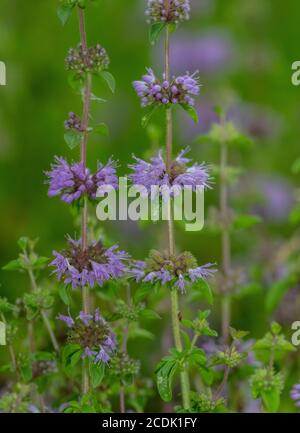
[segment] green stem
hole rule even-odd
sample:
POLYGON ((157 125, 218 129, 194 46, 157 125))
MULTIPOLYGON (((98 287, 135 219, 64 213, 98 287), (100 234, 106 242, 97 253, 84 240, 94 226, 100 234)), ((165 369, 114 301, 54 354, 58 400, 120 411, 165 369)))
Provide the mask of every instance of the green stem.
MULTIPOLYGON (((175 346, 178 351, 182 352, 183 349, 182 344, 180 332, 179 311, 178 292, 176 289, 172 289, 171 292, 172 316, 173 335, 174 335, 175 346)), ((183 366, 183 371, 180 372, 180 377, 182 396, 183 405, 184 409, 188 409, 190 406, 190 389, 189 378, 187 370, 186 365, 183 366)))
MULTIPOLYGON (((85 170, 86 167, 88 135, 88 125, 89 119, 91 98, 92 82, 91 74, 88 73, 86 79, 84 94, 82 121, 83 138, 82 139, 80 149, 81 162, 85 170)), ((85 197, 82 211, 81 226, 81 234, 82 248, 83 250, 87 249, 88 241, 88 205, 87 200, 85 197)), ((80 39, 83 50, 87 51, 87 39, 85 25, 85 19, 84 10, 78 7, 79 26, 80 34, 80 39)), ((90 386, 88 363, 83 361, 82 393, 85 394, 89 392, 90 386)), ((89 287, 85 286, 82 290, 82 299, 83 309, 85 313, 89 314, 91 309, 91 302, 90 298, 89 287)))
MULTIPOLYGON (((183 350, 180 332, 179 307, 178 294, 178 290, 171 288, 171 295, 172 323, 175 345, 176 349, 181 352, 183 350)), ((173 131, 173 127, 172 112, 171 108, 166 108, 166 168, 168 173, 170 173, 172 161, 173 131)), ((183 370, 180 374, 182 397, 183 405, 184 409, 188 409, 190 406, 190 387, 189 378, 186 365, 184 365, 183 370)), ((169 200, 168 236, 168 248, 169 256, 172 256, 175 252, 174 228, 174 224, 171 206, 171 200, 169 200)), ((169 81, 170 79, 170 34, 168 26, 166 27, 165 50, 165 79, 169 81)))
MULTIPOLYGON (((222 336, 225 343, 228 343, 229 339, 229 329, 231 318, 231 309, 230 294, 228 292, 230 278, 231 262, 231 243, 229 227, 229 214, 230 212, 228 202, 229 204, 228 191, 227 166, 228 152, 226 140, 224 138, 221 143, 220 173, 220 212, 222 223, 222 264, 225 287, 225 292, 223 295, 221 307, 222 329, 222 336)), ((221 123, 224 123, 224 119, 222 116, 221 123)))

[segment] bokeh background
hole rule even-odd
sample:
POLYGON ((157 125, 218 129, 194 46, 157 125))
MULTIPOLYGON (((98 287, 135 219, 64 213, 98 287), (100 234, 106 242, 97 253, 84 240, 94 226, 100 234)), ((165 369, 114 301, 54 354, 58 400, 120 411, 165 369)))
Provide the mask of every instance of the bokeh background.
MULTIPOLYGON (((261 290, 240 300, 234 308, 234 325, 251 331, 253 337, 261 336, 266 330, 271 317, 281 321, 289 332, 291 323, 300 318, 299 287, 288 288, 279 306, 267 316, 264 303, 270 281, 280 277, 285 271, 285 260, 273 259, 274 252, 286 247, 292 238, 297 240, 297 219, 291 222, 290 213, 297 204, 299 176, 293 173, 291 167, 300 154, 300 89, 291 84, 291 63, 300 59, 300 4, 297 0, 275 0, 193 0, 192 19, 180 28, 172 42, 172 66, 174 72, 199 70, 203 86, 198 106, 200 121, 196 127, 182 112, 177 114, 175 148, 191 145, 191 154, 195 159, 212 164, 218 164, 218 150, 211 145, 195 143, 196 136, 207 132, 215 118, 214 109, 216 105, 224 105, 229 116, 254 142, 250 150, 232 152, 231 163, 242 168, 244 174, 231 191, 232 207, 259 214, 264 219, 257 229, 236 234, 233 243, 234 262, 239 267, 260 276, 261 290)), ((63 248, 65 233, 74 234, 74 229, 69 209, 59 199, 48 199, 44 173, 49 167, 54 155, 65 155, 72 159, 78 159, 78 150, 70 151, 63 141, 63 123, 69 111, 81 112, 80 99, 68 85, 64 61, 68 48, 78 44, 77 18, 74 14, 64 29, 56 16, 57 0, 1 0, 0 29, 0 59, 7 64, 7 87, 0 87, 0 198, 1 206, 0 267, 17 255, 16 240, 23 235, 40 238, 39 252, 48 257, 54 248, 63 248)), ((119 174, 125 174, 132 155, 147 156, 162 143, 161 120, 154 118, 149 130, 142 129, 140 103, 132 88, 132 82, 143 74, 145 67, 153 65, 156 71, 162 71, 161 46, 151 47, 148 42, 148 27, 145 22, 145 0, 103 0, 86 11, 89 44, 100 42, 107 50, 111 59, 111 71, 118 82, 115 96, 109 95, 101 83, 95 83, 95 94, 107 97, 107 103, 93 105, 93 116, 98 122, 105 121, 111 130, 108 138, 92 137, 88 150, 91 168, 98 158, 104 162, 112 155, 119 161, 119 174)), ((107 225, 109 236, 136 257, 145 257, 149 249, 155 247, 161 239, 161 226, 142 226, 128 222, 107 225)), ((218 234, 209 230, 209 218, 203 232, 195 234, 178 229, 177 238, 182 249, 190 249, 201 262, 220 262, 220 239, 218 234)), ((24 279, 22 275, 0 272, 1 295, 13 300, 24 291, 24 279)), ((206 196, 207 208, 218 205, 218 183, 206 196)), ((287 394, 283 409, 289 410, 292 404, 287 394)), ((219 323, 217 306, 213 320, 219 323)))

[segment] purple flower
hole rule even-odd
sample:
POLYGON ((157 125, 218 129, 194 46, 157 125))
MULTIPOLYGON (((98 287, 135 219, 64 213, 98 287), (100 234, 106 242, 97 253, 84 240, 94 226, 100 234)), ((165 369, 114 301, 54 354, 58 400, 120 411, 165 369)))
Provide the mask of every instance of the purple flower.
POLYGON ((130 180, 136 185, 142 185, 151 193, 151 187, 156 186, 161 188, 165 186, 170 188, 176 186, 180 187, 189 186, 195 191, 197 187, 210 188, 210 179, 207 167, 203 164, 195 164, 188 166, 191 160, 184 156, 188 149, 184 149, 171 164, 170 174, 167 174, 166 165, 160 151, 157 156, 151 158, 149 163, 134 156, 133 156, 136 161, 137 162, 128 166, 133 170, 133 173, 129 175, 130 180))
POLYGON ((216 265, 209 263, 202 266, 197 267, 195 268, 189 269, 188 274, 189 272, 189 276, 192 282, 196 281, 198 279, 202 279, 206 280, 208 278, 213 276, 216 271, 216 269, 212 267, 216 265))
POLYGON ((134 278, 136 282, 140 282, 144 277, 145 273, 146 264, 145 262, 140 260, 135 260, 137 261, 133 261, 131 265, 130 273, 134 278))
POLYGON ((127 253, 121 250, 117 250, 118 246, 116 245, 107 249, 103 245, 100 241, 95 241, 88 246, 86 250, 82 250, 81 242, 68 238, 68 248, 61 253, 53 252, 55 258, 50 265, 55 267, 54 273, 56 274, 59 280, 63 279, 66 284, 71 284, 73 288, 81 287, 88 285, 92 287, 96 284, 102 286, 104 282, 110 279, 122 277, 126 271, 126 267, 124 263, 129 257, 127 253))
POLYGON ((182 274, 181 273, 178 277, 177 281, 175 282, 174 286, 179 289, 181 293, 185 293, 186 286, 186 282, 182 274))
POLYGON ((98 162, 98 167, 97 172, 93 175, 88 168, 84 168, 83 162, 70 164, 61 157, 55 157, 55 162, 51 167, 51 171, 45 172, 49 179, 49 188, 48 195, 51 197, 56 196, 60 196, 61 200, 67 203, 71 203, 79 199, 84 195, 86 195, 91 199, 95 199, 96 195, 97 189, 105 185, 110 185, 114 188, 116 188, 118 184, 118 179, 116 175, 115 164, 113 161, 109 160, 107 164, 104 166, 98 162))
POLYGON ((205 280, 213 276, 216 271, 210 263, 199 267, 196 260, 192 254, 188 252, 185 252, 176 256, 174 255, 169 256, 167 253, 161 253, 153 249, 145 262, 139 261, 133 261, 128 271, 131 276, 138 282, 142 281, 149 283, 159 283, 163 286, 167 284, 171 287, 174 287, 184 293, 188 287, 199 280, 205 280))
POLYGON ((147 22, 152 23, 162 22, 169 23, 178 23, 182 21, 188 20, 190 16, 190 0, 148 0, 146 12, 148 18, 147 22))
POLYGON ((71 316, 67 316, 65 315, 59 314, 57 318, 62 321, 66 323, 66 325, 70 328, 74 325, 74 321, 72 317, 71 316))
POLYGON ((96 357, 95 362, 103 361, 101 362, 106 363, 110 360, 110 357, 107 352, 103 349, 103 346, 98 353, 96 357))
POLYGON ((185 75, 176 77, 174 76, 170 82, 163 77, 163 81, 162 82, 156 77, 151 69, 147 69, 147 74, 142 77, 142 80, 133 82, 133 86, 137 94, 141 99, 141 105, 144 107, 156 104, 160 105, 175 104, 181 104, 190 106, 194 106, 194 98, 200 94, 200 89, 198 71, 191 75, 187 72, 185 75))
POLYGON ((93 318, 94 317, 90 314, 84 313, 86 312, 81 311, 79 315, 79 319, 86 325, 90 324, 89 323, 93 318))
POLYGON ((82 358, 91 358, 95 363, 100 362, 106 363, 110 360, 110 355, 116 348, 116 340, 115 335, 105 320, 101 315, 99 309, 96 309, 94 315, 85 313, 82 310, 74 321, 71 316, 58 315, 58 318, 66 323, 69 329, 68 341, 74 344, 78 344, 82 350, 82 358))
POLYGON ((300 408, 300 384, 295 384, 292 389, 290 393, 291 398, 295 401, 295 405, 300 408))

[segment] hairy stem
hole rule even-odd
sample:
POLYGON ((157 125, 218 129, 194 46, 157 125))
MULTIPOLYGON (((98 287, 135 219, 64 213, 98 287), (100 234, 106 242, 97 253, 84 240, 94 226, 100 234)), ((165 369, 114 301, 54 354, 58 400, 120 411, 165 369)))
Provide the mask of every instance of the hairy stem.
MULTIPOLYGON (((171 294, 172 323, 175 346, 178 351, 182 351, 183 349, 180 332, 179 308, 178 291, 172 288, 171 294)), ((171 108, 166 108, 166 168, 168 173, 170 173, 172 161, 173 133, 173 125, 172 112, 171 108)), ((187 410, 190 406, 190 389, 189 378, 186 366, 184 366, 180 375, 183 406, 187 410)), ((168 251, 170 256, 174 254, 175 250, 174 227, 174 221, 171 206, 171 200, 169 200, 168 236, 168 251)), ((170 34, 168 26, 166 27, 165 50, 165 79, 170 81, 170 34)), ((166 6, 168 9, 168 1, 166 1, 166 6)))
POLYGON ((45 311, 43 309, 41 312, 41 315, 50 338, 55 351, 58 352, 59 350, 59 346, 56 338, 54 333, 52 329, 47 315, 45 311))
MULTIPOLYGON (((92 81, 91 74, 88 73, 86 79, 84 91, 84 96, 82 120, 81 125, 82 123, 83 137, 81 143, 80 152, 81 162, 85 170, 86 166, 88 135, 88 126, 90 110, 91 94, 92 81)), ((81 219, 81 238, 83 251, 87 248, 88 240, 88 205, 85 197, 81 219)), ((86 34, 84 10, 78 7, 80 39, 83 50, 87 50, 87 38, 86 34)), ((88 366, 84 361, 83 366, 82 393, 84 394, 88 393, 90 388, 88 366)), ((85 313, 90 313, 90 298, 89 289, 87 286, 82 289, 82 299, 83 309, 85 313)))
MULTIPOLYGON (((220 211, 222 223, 222 262, 223 274, 227 291, 230 276, 231 262, 231 244, 229 228, 229 215, 228 182, 226 173, 227 169, 227 145, 226 140, 223 140, 221 144, 220 173, 220 211)), ((231 318, 231 309, 229 293, 224 292, 221 306, 222 328, 222 336, 225 343, 228 343, 229 337, 229 329, 231 318)))

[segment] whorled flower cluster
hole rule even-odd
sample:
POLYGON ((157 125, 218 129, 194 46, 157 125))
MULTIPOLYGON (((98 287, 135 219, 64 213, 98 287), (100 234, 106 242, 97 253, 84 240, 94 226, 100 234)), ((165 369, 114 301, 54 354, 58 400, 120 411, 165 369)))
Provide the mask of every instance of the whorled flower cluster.
POLYGON ((300 408, 300 382, 299 384, 295 384, 292 389, 290 394, 293 401, 294 400, 295 402, 295 406, 300 408))
POLYGON ((80 43, 77 48, 70 48, 67 56, 65 60, 65 64, 66 70, 74 72, 78 75, 81 76, 87 73, 92 73, 96 74, 108 68, 110 61, 106 51, 99 43, 94 47, 84 49, 80 43))
POLYGON ((160 22, 167 23, 178 23, 190 19, 190 0, 148 0, 148 6, 147 4, 146 14, 148 18, 147 22, 152 23, 156 23, 160 22))
POLYGON ((77 130, 78 132, 82 132, 83 130, 81 122, 81 120, 74 112, 70 112, 68 115, 68 119, 64 122, 65 129, 68 130, 77 130))
POLYGON ((87 285, 93 287, 97 284, 101 287, 107 280, 123 277, 126 271, 126 262, 129 257, 127 253, 118 249, 117 244, 109 248, 104 247, 101 241, 94 241, 85 249, 82 248, 82 242, 69 238, 67 248, 61 252, 53 251, 55 258, 50 265, 56 268, 53 272, 56 274, 59 280, 63 280, 65 284, 70 284, 73 288, 82 287, 87 285))
POLYGON ((85 358, 87 357, 92 359, 96 363, 100 362, 107 363, 110 359, 112 353, 116 347, 116 339, 114 334, 105 320, 101 315, 97 308, 94 315, 84 313, 82 310, 79 315, 75 320, 69 315, 68 316, 59 314, 58 319, 66 323, 69 329, 68 341, 71 343, 80 345, 83 351, 82 357, 85 358))
POLYGON ((167 106, 169 104, 181 104, 191 106, 195 105, 194 97, 198 96, 200 92, 200 85, 198 71, 191 75, 188 71, 185 75, 176 77, 174 76, 170 81, 166 80, 164 74, 162 80, 158 79, 151 68, 147 68, 147 74, 143 75, 142 80, 132 82, 137 95, 141 98, 141 105, 144 107, 156 104, 167 106))
POLYGON ((160 152, 148 162, 134 156, 136 162, 128 166, 134 171, 128 176, 134 185, 143 185, 150 193, 152 185, 161 187, 166 186, 170 188, 178 186, 180 187, 189 186, 195 191, 197 187, 208 188, 210 187, 210 178, 208 168, 205 164, 197 164, 197 163, 190 165, 191 160, 185 157, 185 155, 189 149, 187 148, 180 152, 176 159, 172 161, 169 173, 167 172, 167 168, 161 152, 160 152))
POLYGON ((51 165, 51 170, 45 173, 49 178, 48 182, 49 184, 48 197, 60 196, 61 200, 67 203, 71 203, 79 199, 85 195, 90 199, 95 199, 98 188, 109 185, 116 189, 118 188, 118 178, 116 174, 116 163, 110 159, 105 166, 98 162, 96 173, 92 174, 88 168, 85 168, 82 162, 70 164, 64 159, 61 157, 55 157, 55 163, 51 165))
POLYGON ((169 284, 172 289, 174 287, 184 293, 188 287, 199 280, 205 280, 212 276, 216 271, 213 264, 206 264, 202 266, 198 266, 196 259, 189 251, 178 255, 169 255, 152 249, 148 258, 144 261, 134 261, 130 272, 137 282, 145 282, 156 283, 158 282, 162 285, 169 284))

